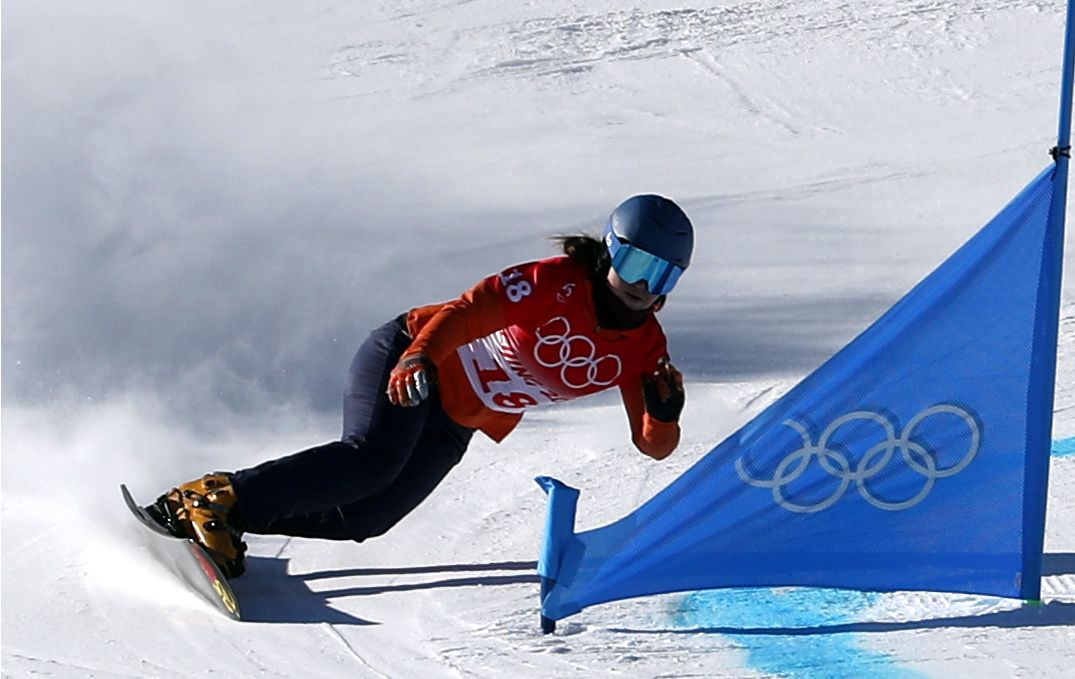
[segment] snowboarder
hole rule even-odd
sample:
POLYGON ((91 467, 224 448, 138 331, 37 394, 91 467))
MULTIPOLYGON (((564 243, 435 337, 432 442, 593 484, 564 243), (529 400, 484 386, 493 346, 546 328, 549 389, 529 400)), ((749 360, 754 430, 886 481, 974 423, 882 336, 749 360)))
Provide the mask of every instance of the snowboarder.
POLYGON ((639 195, 626 200, 611 213, 601 240, 586 235, 559 237, 563 255, 511 267, 486 278, 451 302, 415 308, 373 331, 356 353, 345 384, 342 439, 232 473, 215 472, 170 490, 147 509, 175 532, 203 544, 229 578, 242 574, 244 563, 243 532, 360 541, 383 534, 423 501, 461 458, 476 429, 499 443, 513 430, 527 408, 572 399, 616 386, 620 389, 635 447, 650 457, 663 460, 676 448, 680 435, 678 420, 685 401, 682 375, 669 361, 665 336, 655 316, 691 259, 694 227, 674 201, 657 195, 639 195))

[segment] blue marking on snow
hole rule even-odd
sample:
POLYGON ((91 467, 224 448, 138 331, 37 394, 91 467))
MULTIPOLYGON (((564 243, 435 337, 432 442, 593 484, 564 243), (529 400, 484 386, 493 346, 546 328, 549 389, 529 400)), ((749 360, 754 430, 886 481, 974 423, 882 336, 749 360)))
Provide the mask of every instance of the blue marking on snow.
POLYGON ((747 654, 747 666, 762 673, 788 679, 834 679, 868 677, 872 679, 910 679, 924 676, 916 672, 899 666, 891 656, 861 647, 862 635, 851 632, 825 632, 781 635, 778 630, 788 628, 820 628, 863 621, 860 614, 873 605, 882 594, 843 590, 806 588, 783 589, 745 588, 696 592, 685 599, 675 621, 679 626, 696 629, 747 630, 754 628, 770 629, 773 634, 727 633, 747 654))
MULTIPOLYGON (((853 632, 842 632, 780 635, 779 629, 802 628, 821 628, 863 621, 860 614, 872 606, 883 594, 845 590, 802 588, 778 589, 754 588, 740 588, 695 592, 684 599, 675 617, 677 627, 704 630, 721 630, 747 652, 747 666, 763 673, 787 679, 848 679, 868 676, 872 679, 911 679, 924 676, 914 671, 897 665, 891 656, 860 647, 861 635, 853 632), (751 628, 762 628, 773 632, 765 634, 749 633, 751 628), (737 629, 748 632, 738 635, 730 630, 737 629)), ((1052 441, 1051 454, 1057 457, 1075 457, 1075 437, 1052 441)))
POLYGON ((1075 456, 1075 437, 1070 437, 1065 439, 1053 441, 1051 452, 1053 456, 1062 457, 1068 457, 1075 456))

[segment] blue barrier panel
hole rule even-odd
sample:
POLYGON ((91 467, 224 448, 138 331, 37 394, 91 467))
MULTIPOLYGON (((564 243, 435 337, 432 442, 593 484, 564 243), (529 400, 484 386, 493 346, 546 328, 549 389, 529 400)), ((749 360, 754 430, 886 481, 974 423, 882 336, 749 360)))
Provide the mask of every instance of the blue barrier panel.
POLYGON ((1059 295, 1060 222, 1051 218, 1056 165, 1041 173, 983 229, 862 334, 755 419, 721 443, 666 489, 621 521, 576 535, 560 518, 555 535, 546 535, 546 552, 556 554, 555 582, 544 592, 542 615, 554 621, 597 603, 650 594, 726 587, 795 585, 884 591, 910 589, 978 593, 1033 599, 1039 595, 1045 481, 1049 457, 1059 295))

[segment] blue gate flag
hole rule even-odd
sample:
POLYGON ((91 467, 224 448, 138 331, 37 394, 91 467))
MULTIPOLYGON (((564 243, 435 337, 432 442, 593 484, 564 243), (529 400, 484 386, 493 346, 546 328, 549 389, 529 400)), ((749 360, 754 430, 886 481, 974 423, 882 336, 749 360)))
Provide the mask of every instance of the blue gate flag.
POLYGON ((543 579, 542 615, 555 621, 598 603, 652 594, 729 587, 804 586, 883 591, 914 590, 976 593, 1028 599, 1039 598, 1059 306, 1066 162, 1059 162, 1041 173, 980 231, 859 336, 744 427, 723 441, 669 486, 622 520, 597 529, 574 534, 575 490, 547 477, 540 481, 553 497, 539 569, 543 579))

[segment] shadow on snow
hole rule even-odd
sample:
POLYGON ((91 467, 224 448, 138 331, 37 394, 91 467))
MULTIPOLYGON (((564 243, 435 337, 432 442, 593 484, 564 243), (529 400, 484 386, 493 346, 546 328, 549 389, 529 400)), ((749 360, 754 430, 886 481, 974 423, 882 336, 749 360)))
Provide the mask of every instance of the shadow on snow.
POLYGON ((231 583, 241 605, 243 620, 249 622, 280 623, 323 623, 361 625, 375 625, 380 623, 358 617, 333 607, 332 602, 337 599, 416 590, 521 584, 538 584, 535 561, 516 561, 481 564, 462 564, 385 568, 361 568, 330 570, 299 574, 287 573, 288 559, 249 556, 245 575, 231 583), (333 589, 312 589, 309 584, 330 579, 392 575, 420 575, 424 574, 505 571, 532 571, 526 575, 483 575, 414 582, 345 587, 333 589))
POLYGON ((611 632, 631 634, 720 634, 742 636, 801 636, 849 633, 880 633, 927 629, 956 628, 1017 628, 1067 626, 1075 625, 1075 603, 1054 602, 1038 606, 1025 605, 1021 608, 986 614, 892 622, 860 622, 798 627, 738 627, 730 626, 681 629, 651 629, 609 628, 611 632))
MULTIPOLYGON (((336 609, 330 604, 334 599, 421 590, 539 583, 535 561, 512 561, 472 564, 337 569, 289 575, 285 558, 250 557, 246 575, 232 583, 241 604, 244 621, 274 623, 322 623, 362 625, 380 624, 336 609), (491 572, 495 571, 530 571, 526 574, 469 576, 415 582, 356 586, 322 590, 310 589, 310 583, 338 578, 456 573, 491 572)), ((921 629, 954 628, 1013 628, 1075 625, 1075 603, 1054 601, 1046 604, 985 614, 894 622, 859 622, 799 627, 738 627, 730 626, 683 629, 650 629, 609 628, 613 632, 636 634, 689 634, 780 635, 795 636, 852 633, 879 633, 921 629)), ((1075 574, 1075 553, 1044 554, 1042 575, 1049 576, 1075 574)))

